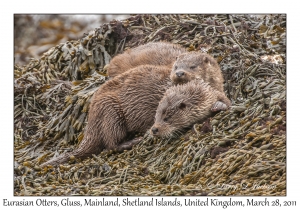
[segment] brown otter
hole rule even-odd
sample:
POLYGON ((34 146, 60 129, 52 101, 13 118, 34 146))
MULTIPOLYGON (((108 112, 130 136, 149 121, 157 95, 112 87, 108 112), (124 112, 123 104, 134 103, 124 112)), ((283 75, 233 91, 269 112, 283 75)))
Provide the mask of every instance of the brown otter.
POLYGON ((170 77, 174 84, 182 84, 197 78, 201 78, 219 91, 223 91, 223 83, 224 81, 222 73, 218 64, 214 58, 208 54, 197 52, 187 52, 182 46, 166 42, 151 42, 132 49, 127 50, 123 53, 114 57, 106 68, 109 76, 114 77, 122 73, 140 65, 149 65, 166 66, 170 72, 170 77))
POLYGON ((138 46, 138 47, 126 50, 125 52, 116 56, 110 61, 109 65, 105 67, 109 76, 110 77, 114 77, 122 73, 140 65, 148 65, 165 66, 169 67, 170 71, 171 71, 172 66, 176 59, 176 57, 183 53, 188 52, 184 48, 179 45, 166 42, 150 42, 143 45, 138 46))
POLYGON ((159 103, 156 113, 155 118, 155 122, 151 129, 151 133, 155 136, 166 137, 170 137, 177 136, 177 134, 181 133, 184 129, 189 127, 196 123, 204 120, 211 115, 217 105, 219 110, 225 110, 231 106, 230 100, 221 92, 211 87, 203 81, 193 80, 189 82, 182 85, 173 86, 166 91, 163 98, 159 103), (224 103, 219 103, 220 100, 224 103))
POLYGON ((48 165, 56 165, 67 161, 72 156, 79 158, 87 157, 98 153, 104 149, 114 149, 118 150, 130 148, 132 146, 126 142, 122 144, 128 135, 137 132, 144 132, 151 127, 154 122, 155 113, 159 102, 167 88, 171 85, 169 74, 169 69, 164 67, 146 65, 135 68, 115 77, 102 85, 95 93, 91 102, 88 117, 88 123, 85 129, 84 137, 78 148, 71 152, 63 154, 41 165, 41 167, 48 165))
POLYGON ((173 83, 178 84, 182 84, 197 78, 203 79, 206 82, 219 91, 224 92, 223 85, 224 80, 222 73, 218 64, 216 60, 211 56, 207 54, 198 52, 187 52, 189 53, 184 53, 178 56, 175 62, 174 62, 170 76, 173 83))
MULTIPOLYGON (((131 141, 124 142, 129 135, 138 132, 144 132, 149 129, 154 122, 154 118, 159 102, 168 88, 173 86, 169 76, 169 68, 156 66, 145 65, 130 70, 104 83, 94 94, 90 107, 88 118, 88 123, 85 129, 84 137, 78 148, 71 152, 63 154, 41 165, 41 167, 48 165, 56 165, 67 161, 72 156, 78 158, 87 157, 98 153, 104 149, 115 149, 118 151, 131 148, 133 144, 139 142, 135 139, 131 141)), ((222 108, 222 102, 217 105, 217 109, 222 108)), ((178 89, 185 86, 179 86, 178 89)))

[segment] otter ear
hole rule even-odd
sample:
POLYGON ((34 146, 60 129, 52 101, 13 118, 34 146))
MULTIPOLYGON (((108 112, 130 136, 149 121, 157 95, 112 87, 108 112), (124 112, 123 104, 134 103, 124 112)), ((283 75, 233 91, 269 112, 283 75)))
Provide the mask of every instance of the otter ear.
POLYGON ((178 107, 180 110, 181 108, 181 110, 186 108, 186 104, 183 102, 181 102, 178 107))

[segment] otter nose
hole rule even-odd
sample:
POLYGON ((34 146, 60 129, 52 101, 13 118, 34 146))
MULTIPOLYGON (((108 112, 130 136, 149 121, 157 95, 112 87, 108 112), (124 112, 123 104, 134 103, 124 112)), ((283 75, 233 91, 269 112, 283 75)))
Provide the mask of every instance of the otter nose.
POLYGON ((151 129, 153 134, 156 134, 158 132, 158 128, 154 127, 151 129))
POLYGON ((176 72, 176 76, 179 77, 183 76, 184 74, 184 72, 180 71, 178 72, 176 72))

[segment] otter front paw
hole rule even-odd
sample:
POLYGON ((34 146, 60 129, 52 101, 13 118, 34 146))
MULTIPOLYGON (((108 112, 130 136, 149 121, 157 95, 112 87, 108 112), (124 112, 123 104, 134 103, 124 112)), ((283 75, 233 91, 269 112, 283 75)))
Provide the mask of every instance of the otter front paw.
POLYGON ((211 109, 212 112, 224 111, 228 109, 227 105, 224 103, 220 101, 218 101, 214 103, 211 109))

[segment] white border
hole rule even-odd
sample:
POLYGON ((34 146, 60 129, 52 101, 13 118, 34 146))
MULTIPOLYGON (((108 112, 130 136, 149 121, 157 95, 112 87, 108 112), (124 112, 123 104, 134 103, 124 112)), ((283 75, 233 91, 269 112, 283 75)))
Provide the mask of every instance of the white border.
MULTIPOLYGON (((0 205, 2 210, 3 202, 3 198, 11 200, 22 200, 24 197, 13 197, 13 89, 13 14, 18 13, 65 13, 69 14, 106 13, 125 13, 129 14, 136 13, 215 13, 238 13, 242 14, 249 13, 287 13, 287 104, 287 156, 288 160, 287 167, 287 197, 279 197, 280 201, 287 200, 296 200, 298 209, 300 205, 299 194, 300 187, 298 178, 300 173, 299 166, 299 141, 297 133, 299 124, 299 94, 299 67, 299 52, 298 48, 299 44, 299 8, 295 1, 281 1, 277 0, 227 1, 223 0, 205 1, 163 1, 159 0, 143 1, 122 1, 118 0, 110 1, 63 1, 59 0, 43 1, 36 1, 29 0, 25 1, 9 1, 1 2, 1 32, 0 34, 2 47, 1 48, 1 78, 0 87, 2 102, 0 105, 1 119, 0 123, 1 133, 0 184, 1 188, 0 193, 0 205)), ((61 197, 45 197, 45 199, 61 201, 61 197)), ((246 201, 247 197, 233 197, 233 199, 246 201)), ((228 201, 229 197, 213 197, 228 201)), ((36 197, 26 197, 25 200, 36 200, 36 197)), ((212 209, 222 209, 222 207, 209 207, 212 209)), ((41 207, 29 207, 35 209, 41 209, 41 207)), ((65 209, 72 209, 76 207, 65 207, 65 209)), ((182 200, 188 197, 181 197, 178 199, 182 200)), ((258 200, 263 197, 253 197, 258 200)), ((276 197, 268 197, 272 200, 276 197)), ((154 207, 142 207, 149 209, 154 207)), ((76 200, 73 196, 71 200, 76 200)), ((131 209, 130 206, 125 209, 131 209)), ((291 207, 288 209, 297 209, 291 207)), ((81 200, 85 198, 77 198, 81 200)), ((96 207, 99 209, 104 207, 96 207)), ((229 207, 226 209, 233 209, 229 207)))

